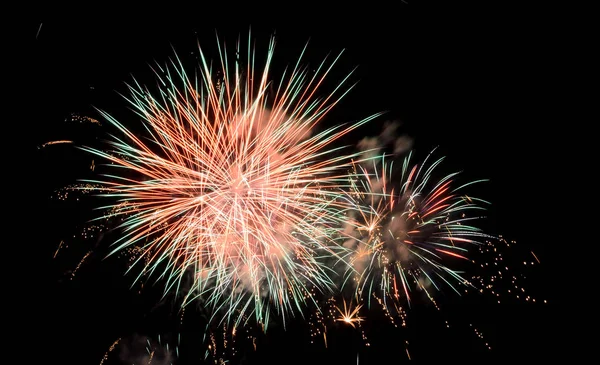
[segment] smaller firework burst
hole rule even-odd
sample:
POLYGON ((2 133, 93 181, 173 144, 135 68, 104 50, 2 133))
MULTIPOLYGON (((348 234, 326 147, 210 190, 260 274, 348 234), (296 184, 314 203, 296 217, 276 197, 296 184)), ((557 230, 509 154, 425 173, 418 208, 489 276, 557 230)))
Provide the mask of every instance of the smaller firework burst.
POLYGON ((345 299, 343 302, 343 311, 340 307, 336 307, 340 317, 336 318, 336 321, 340 321, 348 324, 354 328, 356 328, 356 324, 360 324, 365 318, 359 316, 359 312, 363 305, 357 305, 352 309, 352 301, 348 306, 345 299))
POLYGON ((404 298, 410 306, 412 289, 419 288, 434 302, 430 287, 439 290, 443 282, 458 293, 457 286, 467 284, 461 273, 448 265, 454 260, 466 260, 470 245, 479 245, 479 240, 486 235, 470 224, 478 216, 468 216, 469 211, 484 209, 479 205, 485 201, 466 195, 462 192, 465 187, 479 181, 471 182, 455 188, 453 184, 458 173, 453 173, 437 180, 433 176, 434 169, 442 163, 443 157, 428 165, 430 153, 421 165, 410 166, 411 153, 405 159, 398 178, 393 173, 393 162, 385 161, 385 156, 370 165, 356 163, 350 183, 351 188, 349 196, 356 208, 350 212, 349 221, 345 231, 349 238, 344 245, 355 250, 349 261, 352 267, 347 277, 354 282, 356 294, 370 302, 371 297, 379 298, 388 311, 398 308, 394 312, 401 313, 400 299, 404 298))

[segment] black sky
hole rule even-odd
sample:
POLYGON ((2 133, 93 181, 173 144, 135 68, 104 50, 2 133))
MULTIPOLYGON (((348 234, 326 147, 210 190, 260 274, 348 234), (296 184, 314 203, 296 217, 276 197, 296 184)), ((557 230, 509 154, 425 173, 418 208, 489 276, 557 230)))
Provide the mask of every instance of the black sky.
MULTIPOLYGON (((494 350, 488 353, 469 330, 457 330, 456 335, 443 334, 443 317, 424 319, 430 312, 417 313, 415 327, 424 326, 411 334, 412 357, 428 360, 489 360, 549 359, 556 355, 559 334, 550 309, 554 296, 551 275, 556 246, 555 232, 545 228, 548 219, 539 211, 549 206, 543 188, 550 176, 547 159, 549 104, 552 91, 551 65, 555 31, 532 15, 491 7, 443 9, 431 14, 414 11, 410 5, 378 10, 377 17, 354 10, 351 15, 310 15, 281 20, 237 17, 230 19, 225 15, 159 19, 128 18, 96 20, 84 13, 60 20, 42 17, 30 30, 32 57, 31 74, 35 83, 36 103, 31 113, 35 126, 29 141, 33 148, 47 141, 73 135, 63 120, 72 112, 99 118, 92 106, 127 116, 121 97, 114 91, 125 92, 124 82, 132 80, 130 74, 153 83, 148 66, 154 60, 165 62, 175 48, 182 57, 193 58, 197 41, 214 51, 215 33, 232 44, 240 33, 244 38, 250 26, 256 41, 265 45, 271 32, 276 31, 277 41, 274 64, 281 66, 294 60, 310 38, 306 60, 312 64, 328 54, 346 50, 335 71, 334 78, 359 67, 351 80, 360 82, 328 119, 332 123, 352 121, 380 111, 389 111, 366 129, 366 134, 378 134, 385 120, 402 121, 402 131, 414 138, 414 147, 422 155, 438 145, 440 155, 448 156, 447 170, 463 169, 467 178, 487 178, 492 181, 480 190, 483 198, 492 202, 485 225, 492 234, 503 234, 536 252, 543 264, 527 285, 540 297, 551 301, 547 307, 516 303, 494 306, 490 300, 471 301, 468 308, 480 308, 479 312, 466 314, 458 299, 447 306, 451 318, 464 318, 464 327, 475 319, 484 333, 490 333, 494 350)), ((52 253, 76 216, 88 214, 79 207, 58 212, 47 198, 53 190, 78 178, 72 167, 82 158, 59 148, 49 156, 38 153, 35 173, 42 186, 34 193, 39 196, 41 224, 36 236, 35 261, 45 274, 39 280, 45 299, 36 298, 34 312, 36 339, 27 340, 48 361, 67 364, 99 363, 104 352, 117 337, 158 332, 163 324, 148 324, 140 313, 135 313, 136 296, 128 294, 129 278, 121 278, 97 259, 76 281, 65 281, 61 272, 70 269, 73 262, 61 266, 52 260, 52 253)), ((383 336, 387 353, 376 355, 388 363, 405 362, 403 339, 391 331, 383 336)), ((317 363, 326 358, 334 363, 350 364, 357 354, 353 346, 338 343, 336 350, 311 360, 317 363)), ((283 359, 289 358, 290 342, 304 341, 300 336, 289 335, 287 339, 272 339, 271 350, 283 359)), ((340 339, 352 341, 352 334, 342 333, 340 339)), ((299 357, 309 346, 300 344, 299 357)))

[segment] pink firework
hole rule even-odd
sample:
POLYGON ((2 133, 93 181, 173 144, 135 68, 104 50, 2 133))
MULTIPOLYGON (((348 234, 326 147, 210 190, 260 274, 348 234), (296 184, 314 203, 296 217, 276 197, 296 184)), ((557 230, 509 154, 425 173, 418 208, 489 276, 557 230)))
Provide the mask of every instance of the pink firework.
MULTIPOLYGON (((317 99, 317 91, 337 58, 331 64, 321 63, 314 74, 296 64, 288 75, 275 83, 268 77, 275 44, 271 39, 263 71, 255 70, 255 52, 249 47, 246 62, 230 58, 222 47, 219 77, 215 77, 201 50, 199 77, 189 78, 178 59, 166 67, 158 66, 156 72, 161 88, 156 95, 137 83, 130 87, 130 102, 148 130, 147 138, 142 138, 106 113, 104 117, 125 136, 111 141, 111 151, 84 148, 90 152, 106 159, 118 169, 99 183, 116 199, 110 209, 128 200, 134 208, 123 215, 124 234, 115 244, 114 253, 134 245, 143 247, 138 263, 145 265, 143 272, 155 272, 166 281, 166 290, 175 289, 186 294, 184 304, 198 298, 222 315, 219 319, 241 319, 244 313, 253 311, 258 322, 267 324, 271 307, 282 316, 301 308, 310 297, 308 287, 315 287, 324 292, 333 286, 331 260, 340 257, 345 248, 337 243, 347 207, 340 197, 341 184, 346 184, 349 161, 356 155, 343 155, 332 143, 375 116, 345 127, 335 127, 317 133, 315 127, 349 89, 338 93, 346 79, 329 95, 317 99), (191 278, 191 286, 184 288, 185 278, 191 278)), ((235 53, 242 54, 239 42, 235 53)))

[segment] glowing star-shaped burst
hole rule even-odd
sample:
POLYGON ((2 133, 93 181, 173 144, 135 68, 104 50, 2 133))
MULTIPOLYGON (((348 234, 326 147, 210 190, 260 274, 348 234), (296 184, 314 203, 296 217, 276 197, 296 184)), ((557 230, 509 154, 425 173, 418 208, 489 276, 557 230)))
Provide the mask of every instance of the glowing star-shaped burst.
MULTIPOLYGON (((335 61, 328 66, 323 62, 313 74, 296 64, 282 81, 270 82, 269 71, 275 44, 271 39, 263 71, 255 69, 255 53, 249 46, 247 61, 229 57, 224 49, 220 48, 220 77, 216 79, 200 49, 200 69, 197 78, 189 78, 178 59, 167 67, 157 66, 160 91, 155 94, 137 83, 130 87, 130 101, 149 133, 145 139, 107 114, 102 115, 124 135, 113 139, 111 150, 106 152, 93 148, 83 148, 120 168, 100 182, 116 200, 108 209, 128 201, 136 205, 123 218, 124 235, 115 243, 114 253, 132 246, 142 246, 143 252, 137 263, 145 264, 144 272, 156 273, 166 281, 166 288, 185 292, 185 304, 198 297, 228 320, 253 311, 257 321, 267 324, 271 306, 282 316, 289 312, 301 309, 309 285, 324 291, 332 285, 330 261, 345 249, 337 241, 347 205, 340 197, 341 186, 347 182, 348 161, 357 156, 341 154, 332 143, 375 116, 345 127, 331 128, 316 132, 315 126, 347 91, 335 96, 346 79, 328 96, 319 99, 314 96, 335 61)), ((235 54, 243 53, 239 43, 235 54)))
POLYGON ((336 306, 336 310, 339 312, 340 316, 339 318, 336 318, 336 321, 344 322, 350 325, 354 328, 356 328, 356 324, 358 324, 364 320, 364 318, 358 316, 359 311, 362 307, 362 305, 359 305, 352 309, 352 304, 348 305, 344 299, 343 304, 343 310, 336 306))
MULTIPOLYGON (((369 299, 376 294, 382 296, 384 305, 388 306, 389 300, 396 304, 402 296, 410 303, 410 293, 413 282, 433 300, 428 291, 428 285, 439 290, 439 282, 447 283, 455 290, 455 283, 462 284, 466 282, 457 271, 450 268, 449 261, 453 259, 466 259, 467 245, 478 244, 478 239, 487 236, 468 223, 479 217, 469 217, 466 213, 473 209, 483 209, 476 204, 484 201, 461 194, 461 189, 475 182, 455 188, 451 187, 456 173, 448 175, 439 180, 433 180, 432 172, 442 162, 443 158, 427 166, 427 158, 422 165, 410 166, 410 153, 402 165, 401 176, 395 179, 392 173, 392 165, 382 158, 379 163, 363 164, 357 163, 354 167, 354 175, 351 179, 350 199, 355 202, 356 208, 346 228, 350 237, 344 245, 356 250, 351 259, 352 268, 347 279, 353 278, 358 296, 369 299)), ((389 308, 400 308, 395 304, 389 308)))

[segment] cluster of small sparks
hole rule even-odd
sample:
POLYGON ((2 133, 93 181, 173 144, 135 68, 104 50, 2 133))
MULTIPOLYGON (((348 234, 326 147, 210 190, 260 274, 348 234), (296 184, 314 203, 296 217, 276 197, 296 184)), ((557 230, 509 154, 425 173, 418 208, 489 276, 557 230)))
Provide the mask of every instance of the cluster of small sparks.
MULTIPOLYGON (((498 303, 502 303, 502 298, 513 298, 517 300, 523 300, 527 302, 535 303, 539 302, 534 297, 527 292, 523 282, 526 278, 526 276, 521 268, 515 266, 521 265, 525 267, 539 265, 540 261, 533 251, 530 251, 531 256, 521 261, 515 261, 515 255, 510 255, 506 252, 517 245, 516 241, 509 241, 500 236, 494 240, 486 240, 483 245, 480 245, 478 255, 481 259, 481 262, 472 261, 482 269, 482 273, 472 276, 470 282, 474 287, 478 288, 478 292, 482 294, 486 293, 496 299, 498 303)), ((547 304, 547 299, 542 299, 540 303, 547 304)))
MULTIPOLYGON (((484 337, 483 332, 480 331, 471 324, 470 325, 470 326, 473 330, 476 336, 480 339, 484 341, 485 341, 484 337)), ((488 350, 490 350, 492 349, 489 343, 487 342, 485 342, 485 345, 488 350)))
POLYGON ((336 302, 335 298, 328 298, 325 303, 312 313, 308 321, 310 332, 310 342, 313 344, 321 338, 325 347, 327 348, 327 325, 336 320, 337 313, 336 308, 336 302))
POLYGON ((103 357, 99 365, 101 365, 108 359, 109 355, 116 347, 121 339, 122 338, 119 338, 113 342, 103 357))
MULTIPOLYGON (((200 76, 190 78, 178 58, 168 66, 157 65, 155 71, 162 88, 155 94, 136 82, 130 88, 130 102, 151 136, 145 140, 103 111, 102 116, 123 135, 112 139, 110 149, 82 148, 119 169, 57 191, 55 197, 65 201, 73 191, 81 194, 98 193, 113 199, 103 207, 105 213, 82 231, 80 239, 94 238, 110 223, 124 232, 114 243, 111 253, 127 257, 129 269, 142 265, 138 277, 155 274, 165 282, 165 291, 183 292, 182 320, 186 304, 199 300, 217 324, 219 331, 207 331, 205 359, 212 358, 216 364, 236 355, 236 333, 244 327, 244 337, 257 349, 253 326, 264 332, 274 312, 283 321, 313 305, 316 309, 309 317, 311 343, 321 338, 326 348, 328 328, 338 323, 360 330, 365 346, 371 346, 361 325, 365 318, 363 313, 377 303, 393 327, 404 327, 414 291, 424 294, 439 311, 434 292, 446 287, 459 294, 474 289, 499 297, 495 282, 511 279, 509 294, 535 302, 504 265, 502 254, 477 263, 467 255, 475 247, 481 255, 497 253, 497 243, 512 245, 504 239, 497 240, 481 232, 473 223, 479 217, 468 213, 480 211, 487 202, 465 194, 464 190, 477 181, 456 186, 457 172, 436 180, 435 173, 443 158, 430 162, 431 154, 420 164, 412 164, 411 154, 404 158, 399 169, 393 169, 394 160, 385 155, 366 158, 362 152, 346 153, 333 145, 346 135, 378 115, 348 125, 317 131, 318 124, 349 89, 341 89, 346 79, 328 96, 317 99, 316 94, 333 64, 321 63, 313 74, 297 62, 277 84, 268 78, 274 45, 271 40, 263 73, 255 70, 255 53, 249 47, 245 66, 238 58, 232 64, 224 48, 220 48, 220 69, 216 74, 200 49, 200 76), (451 267, 456 260, 495 270, 492 276, 475 275, 467 279, 464 273, 451 267), (349 299, 339 294, 349 286, 353 295, 349 299)), ((68 120, 101 125, 97 120, 73 114, 68 120)), ((90 255, 88 251, 72 272, 71 279, 90 255)), ((148 364, 156 352, 148 341, 148 364)), ((116 340, 104 356, 102 364, 121 339, 116 340)), ((73 141, 50 141, 40 147, 73 141)), ((62 240, 54 256, 68 244, 62 240)), ((100 167, 93 160, 90 169, 95 172, 100 167)), ((540 262, 533 252, 530 265, 540 262)), ((235 53, 239 56, 243 46, 238 43, 235 53)))
MULTIPOLYGON (((79 233, 72 236, 72 240, 83 240, 98 239, 101 232, 103 232, 107 227, 103 224, 90 224, 83 227, 79 233)), ((82 266, 88 259, 93 253, 93 250, 88 250, 82 257, 73 270, 69 271, 69 280, 73 280, 73 279, 82 266)), ((69 241, 62 239, 59 243, 54 253, 53 258, 56 259, 59 255, 61 251, 67 249, 69 246, 69 241)))
POLYGON ((101 122, 96 119, 83 115, 82 115, 75 113, 71 113, 65 120, 65 122, 70 122, 84 124, 91 124, 99 126, 102 126, 101 122))
POLYGON ((52 198, 59 200, 63 200, 63 201, 68 199, 70 193, 77 193, 76 200, 79 200, 79 196, 89 194, 93 192, 96 193, 102 189, 102 185, 97 184, 84 183, 86 184, 72 184, 62 188, 56 191, 52 198))

